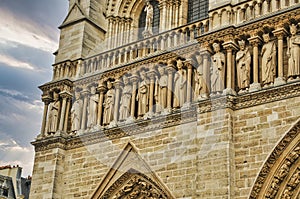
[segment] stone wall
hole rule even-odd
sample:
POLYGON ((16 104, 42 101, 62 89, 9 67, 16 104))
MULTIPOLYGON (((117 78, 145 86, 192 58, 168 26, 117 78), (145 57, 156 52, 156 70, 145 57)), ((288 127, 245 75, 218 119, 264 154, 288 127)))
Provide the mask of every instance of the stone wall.
MULTIPOLYGON (((230 198, 248 198, 253 184, 260 169, 274 148, 281 139, 295 123, 299 117, 300 109, 300 97, 295 97, 242 109, 234 111, 228 108, 218 109, 211 112, 197 113, 197 120, 190 122, 138 134, 111 139, 107 137, 96 143, 65 150, 55 149, 40 151, 36 153, 33 183, 31 193, 31 198, 90 198, 110 169, 117 160, 124 147, 129 141, 138 148, 138 153, 176 198, 203 198, 207 199, 230 198)), ((80 142, 86 143, 86 138, 82 137, 80 142)), ((118 173, 123 173, 127 171, 121 169, 118 173)), ((185 115, 183 110, 181 117, 185 115)), ((141 128, 138 124, 135 128, 141 128)), ((146 171, 144 175, 150 175, 146 171)))

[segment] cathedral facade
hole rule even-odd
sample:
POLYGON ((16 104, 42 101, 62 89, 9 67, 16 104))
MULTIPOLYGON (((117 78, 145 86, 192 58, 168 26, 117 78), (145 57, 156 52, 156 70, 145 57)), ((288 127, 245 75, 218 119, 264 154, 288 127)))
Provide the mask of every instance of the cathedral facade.
POLYGON ((30 198, 35 199, 43 198, 128 199, 158 198, 173 199, 219 199, 224 198, 245 199, 276 198, 295 199, 300 198, 300 9, 299 0, 132 0, 69 0, 69 11, 61 27, 59 48, 55 54, 52 80, 40 87, 44 104, 44 111, 40 134, 32 143, 35 148, 35 156, 30 198))

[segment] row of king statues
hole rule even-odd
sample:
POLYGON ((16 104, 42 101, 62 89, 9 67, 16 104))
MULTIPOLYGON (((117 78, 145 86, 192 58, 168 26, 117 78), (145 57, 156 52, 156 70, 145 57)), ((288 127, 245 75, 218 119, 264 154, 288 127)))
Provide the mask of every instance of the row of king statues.
MULTIPOLYGON (((193 101, 205 100, 210 96, 212 97, 221 95, 226 88, 226 84, 228 80, 228 75, 226 70, 228 66, 227 60, 227 55, 220 42, 215 42, 212 44, 213 52, 209 55, 198 52, 192 53, 187 58, 177 57, 171 60, 159 62, 150 66, 141 66, 138 71, 130 72, 116 78, 108 78, 101 80, 99 84, 93 84, 79 88, 74 88, 75 93, 73 103, 69 110, 66 110, 67 116, 71 121, 71 125, 68 129, 75 133, 82 130, 94 129, 100 127, 109 127, 139 119, 147 119, 158 115, 167 114, 177 109, 188 106, 193 101)), ((232 60, 235 67, 234 79, 236 86, 233 88, 241 94, 247 92, 253 81, 253 69, 253 50, 251 50, 251 46, 246 39, 242 39, 237 42, 239 47, 232 60)), ((260 68, 260 84, 265 88, 272 86, 275 80, 278 61, 278 47, 275 39, 271 39, 269 32, 262 35, 263 43, 259 52, 260 68)), ((293 24, 290 27, 290 34, 286 40, 287 73, 286 74, 288 81, 292 81, 300 79, 300 36, 297 32, 297 25, 293 24)), ((47 124, 45 128, 46 133, 58 131, 58 123, 61 111, 61 100, 59 94, 53 90, 52 95, 52 100, 48 107, 48 111, 47 124)))

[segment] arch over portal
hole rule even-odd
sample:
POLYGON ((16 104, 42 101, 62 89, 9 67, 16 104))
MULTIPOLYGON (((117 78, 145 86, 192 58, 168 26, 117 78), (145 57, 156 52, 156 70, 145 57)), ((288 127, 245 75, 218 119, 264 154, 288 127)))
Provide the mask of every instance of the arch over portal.
POLYGON ((250 199, 263 198, 287 198, 296 199, 300 198, 300 118, 296 123, 287 133, 277 145, 272 152, 263 166, 261 170, 256 179, 249 197, 250 199))
POLYGON ((133 143, 128 142, 122 151, 119 156, 111 167, 108 172, 103 178, 100 184, 91 197, 91 199, 114 199, 126 197, 131 198, 151 198, 173 199, 175 198, 171 193, 167 187, 161 180, 156 173, 152 171, 150 167, 138 152, 138 150, 133 143))
POLYGON ((122 175, 100 198, 100 199, 104 199, 127 198, 154 198, 169 199, 170 197, 167 192, 165 192, 163 188, 162 188, 155 182, 150 178, 143 174, 133 169, 130 169, 130 170, 122 175))

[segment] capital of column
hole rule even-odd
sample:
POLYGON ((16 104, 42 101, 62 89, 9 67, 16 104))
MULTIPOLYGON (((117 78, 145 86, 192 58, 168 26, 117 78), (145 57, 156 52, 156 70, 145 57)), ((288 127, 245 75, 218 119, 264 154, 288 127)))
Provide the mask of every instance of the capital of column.
POLYGON ((149 78, 150 76, 150 81, 154 81, 155 79, 156 74, 157 76, 157 72, 155 70, 151 70, 148 72, 149 78))
POLYGON ((133 74, 130 78, 130 80, 133 84, 138 82, 139 80, 139 78, 137 74, 133 74))
POLYGON ((168 72, 172 71, 173 72, 175 68, 176 62, 176 60, 174 59, 172 59, 167 62, 167 67, 165 68, 169 71, 168 72))
POLYGON ((49 94, 44 94, 46 95, 42 95, 42 100, 44 103, 44 104, 48 105, 51 101, 52 99, 49 94))
POLYGON ((260 36, 257 35, 249 38, 248 37, 248 41, 249 41, 251 45, 256 46, 260 45, 262 42, 263 41, 260 36))
POLYGON ((106 92, 106 86, 103 80, 100 80, 98 84, 97 91, 98 89, 99 93, 103 93, 106 92))
POLYGON ((279 27, 281 28, 278 28, 271 32, 278 38, 278 39, 283 40, 284 36, 288 35, 288 31, 283 27, 279 27))
POLYGON ((119 78, 117 79, 116 79, 114 83, 114 87, 117 89, 121 89, 121 87, 123 84, 123 83, 119 78))
POLYGON ((223 45, 224 49, 229 50, 238 50, 238 46, 234 41, 230 40, 223 43, 223 45))
POLYGON ((60 92, 59 95, 63 98, 72 98, 72 94, 68 91, 64 90, 60 92))
POLYGON ((81 93, 83 97, 87 97, 85 96, 89 95, 90 91, 86 88, 84 88, 81 93))

